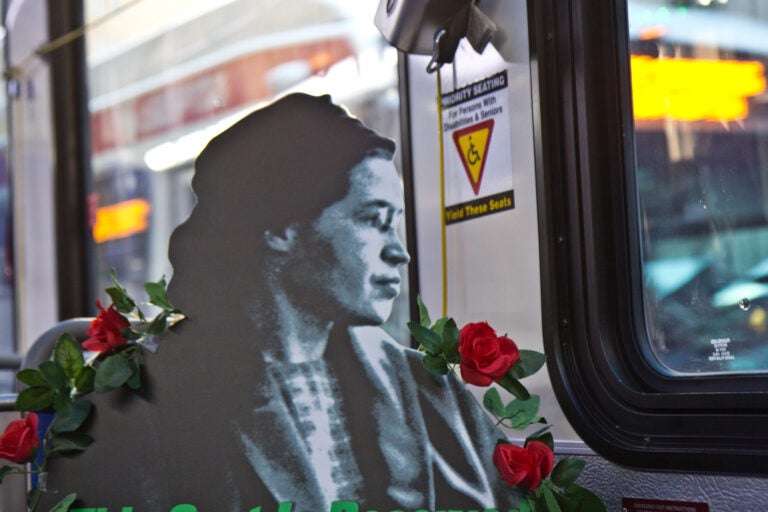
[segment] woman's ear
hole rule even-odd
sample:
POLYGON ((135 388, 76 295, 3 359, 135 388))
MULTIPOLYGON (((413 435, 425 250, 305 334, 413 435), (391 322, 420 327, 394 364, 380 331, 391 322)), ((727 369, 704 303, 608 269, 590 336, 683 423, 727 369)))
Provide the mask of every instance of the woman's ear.
POLYGON ((268 248, 278 252, 289 252, 293 247, 296 242, 298 235, 298 228, 294 223, 285 228, 276 230, 265 230, 264 235, 265 243, 268 248))

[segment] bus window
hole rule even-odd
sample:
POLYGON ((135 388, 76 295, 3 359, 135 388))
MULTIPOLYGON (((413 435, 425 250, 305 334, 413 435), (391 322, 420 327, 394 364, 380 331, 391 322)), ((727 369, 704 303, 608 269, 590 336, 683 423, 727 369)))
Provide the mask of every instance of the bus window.
MULTIPOLYGON (((11 217, 10 188, 8 169, 5 146, 0 152, 0 250, 2 254, 0 278, 0 361, 11 355, 16 351, 13 334, 14 317, 13 268, 11 217)), ((13 369, 0 367, 0 392, 7 392, 12 389, 13 379, 13 372, 3 370, 13 369)))
POLYGON ((750 0, 690 1, 668 0, 651 2, 629 2, 630 59, 635 127, 636 185, 641 237, 645 321, 650 347, 649 357, 662 372, 678 375, 768 371, 768 208, 768 107, 766 89, 768 59, 768 4, 750 0))
POLYGON ((540 167, 546 191, 543 213, 542 308, 551 382, 565 415, 581 439, 603 457, 627 467, 695 472, 764 473, 768 459, 765 407, 768 402, 768 361, 765 350, 766 329, 763 261, 768 258, 768 221, 764 204, 768 182, 764 90, 767 51, 761 50, 768 28, 768 6, 759 1, 733 0, 701 3, 697 0, 604 2, 585 0, 535 10, 542 101, 540 167))
MULTIPOLYGON (((0 365, 0 393, 13 390, 14 376, 12 371, 14 365, 10 360, 15 358, 16 346, 14 339, 14 303, 13 270, 13 234, 11 220, 11 186, 9 174, 7 143, 8 139, 7 124, 7 99, 6 95, 0 95, 0 154, 0 361, 9 359, 8 364, 0 365)), ((0 47, 5 46, 3 37, 0 47)))
MULTIPOLYGON (((166 255, 168 240, 173 228, 185 220, 195 202, 190 184, 194 159, 209 139, 250 111, 282 94, 298 91, 329 95, 378 132, 399 140, 397 52, 383 41, 372 22, 377 0, 293 0, 280 2, 264 0, 147 0, 140 2, 119 0, 85 0, 86 21, 94 25, 87 35, 88 82, 94 194, 97 202, 93 234, 97 247, 98 290, 108 286, 108 271, 112 267, 129 290, 141 295, 142 283, 172 274, 166 255)), ((408 292, 402 293, 389 324, 403 328, 408 311, 408 292)), ((395 338, 408 339, 401 331, 395 338)))

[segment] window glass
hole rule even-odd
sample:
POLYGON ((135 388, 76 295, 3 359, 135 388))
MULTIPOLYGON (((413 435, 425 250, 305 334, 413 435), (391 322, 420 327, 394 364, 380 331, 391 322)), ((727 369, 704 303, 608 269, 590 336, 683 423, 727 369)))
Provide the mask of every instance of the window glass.
POLYGON ((642 251, 645 316, 651 356, 665 370, 680 374, 768 371, 768 138, 768 96, 766 92, 766 67, 768 63, 768 3, 758 0, 661 0, 653 2, 629 2, 629 17, 633 103, 635 122, 636 174, 642 251))
MULTIPOLYGON (((14 370, 5 366, 13 366, 13 355, 16 351, 16 346, 14 338, 14 299, 13 276, 13 249, 11 215, 11 189, 8 162, 7 101, 6 95, 0 95, 0 360, 6 360, 7 364, 0 365, 0 393, 13 390, 14 370)), ((3 56, 4 36, 0 42, 0 50, 3 56)))
MULTIPOLYGON (((167 258, 168 239, 173 228, 184 220, 195 203, 190 186, 194 159, 207 141, 240 117, 274 97, 292 91, 330 95, 376 131, 399 141, 396 51, 386 44, 372 23, 378 0, 86 0, 86 18, 95 27, 88 32, 87 51, 91 123, 95 221, 93 232, 97 245, 99 289, 107 286, 108 269, 114 268, 129 290, 140 295, 143 282, 172 274, 167 258)), ((408 313, 407 290, 402 291, 389 324, 403 326, 408 313)), ((407 339, 402 331, 392 334, 399 339, 407 339)))

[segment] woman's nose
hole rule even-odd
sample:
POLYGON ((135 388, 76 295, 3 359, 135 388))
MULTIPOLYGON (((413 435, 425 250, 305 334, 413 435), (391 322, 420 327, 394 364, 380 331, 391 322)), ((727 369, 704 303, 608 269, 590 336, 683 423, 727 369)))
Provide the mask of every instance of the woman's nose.
POLYGON ((391 242, 385 245, 382 252, 382 259, 393 266, 399 266, 408 263, 410 260, 410 256, 402 243, 398 237, 395 237, 391 242))

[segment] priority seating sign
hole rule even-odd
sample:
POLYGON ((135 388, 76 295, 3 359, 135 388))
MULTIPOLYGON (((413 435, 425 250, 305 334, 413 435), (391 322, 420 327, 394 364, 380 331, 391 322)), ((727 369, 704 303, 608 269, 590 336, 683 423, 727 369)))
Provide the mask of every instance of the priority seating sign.
POLYGON ((444 140, 445 184, 446 207, 444 212, 446 225, 507 210, 514 208, 514 194, 512 178, 512 157, 510 148, 502 142, 510 138, 509 108, 507 95, 508 79, 506 70, 487 78, 441 95, 442 123, 441 129, 444 140))

